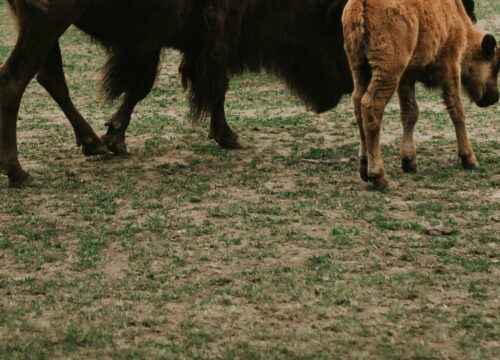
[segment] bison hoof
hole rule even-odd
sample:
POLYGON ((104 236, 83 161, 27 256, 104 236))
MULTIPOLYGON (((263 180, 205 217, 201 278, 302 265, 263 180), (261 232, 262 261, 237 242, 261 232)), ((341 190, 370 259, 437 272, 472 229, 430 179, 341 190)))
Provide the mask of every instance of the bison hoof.
POLYGON ((360 163, 359 170, 360 176, 363 181, 367 182, 369 181, 368 170, 368 162, 367 158, 364 158, 364 157, 360 159, 360 163))
POLYGON ((472 161, 468 159, 466 155, 461 155, 463 156, 460 156, 462 164, 463 169, 473 171, 478 169, 478 164, 477 160, 473 159, 472 161))
POLYGON ((87 144, 82 144, 82 153, 86 156, 93 156, 107 154, 108 152, 108 148, 102 140, 98 138, 95 138, 91 143, 87 144))
POLYGON ((247 146, 239 139, 239 135, 234 134, 231 136, 217 138, 213 138, 222 148, 230 150, 236 150, 245 148, 247 146))
POLYGON ((105 144, 109 150, 110 151, 116 154, 126 154, 127 152, 127 148, 124 139, 117 138, 116 136, 107 134, 101 137, 102 141, 105 144))
POLYGON ((416 173, 417 171, 417 167, 416 162, 413 158, 409 157, 403 157, 402 160, 402 168, 405 173, 416 173))
POLYGON ((34 184, 34 180, 28 173, 24 173, 20 176, 14 177, 9 177, 9 187, 14 188, 22 188, 31 186, 34 184))

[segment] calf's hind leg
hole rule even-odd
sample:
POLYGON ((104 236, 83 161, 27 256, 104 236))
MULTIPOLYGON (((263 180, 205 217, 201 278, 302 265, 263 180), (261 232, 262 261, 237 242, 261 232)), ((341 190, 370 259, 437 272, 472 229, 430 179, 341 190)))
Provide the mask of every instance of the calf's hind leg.
POLYGON ((415 87, 416 79, 409 74, 405 74, 401 79, 398 89, 398 94, 400 105, 400 113, 403 130, 403 138, 400 149, 400 153, 403 171, 410 173, 416 172, 417 168, 416 159, 416 149, 413 136, 415 125, 419 116, 419 109, 415 95, 415 87))
POLYGON ((373 69, 372 77, 366 93, 363 96, 361 102, 361 109, 368 161, 368 177, 369 181, 373 182, 376 188, 382 189, 388 186, 388 182, 385 176, 380 144, 380 132, 384 111, 387 104, 395 92, 404 69, 390 69, 384 70, 379 67, 373 69))
POLYGON ((60 107, 70 122, 72 126, 77 140, 77 144, 82 146, 83 154, 87 156, 102 154, 107 153, 107 148, 83 117, 75 107, 70 97, 64 74, 60 48, 58 42, 51 52, 37 76, 37 80, 47 91, 60 107))

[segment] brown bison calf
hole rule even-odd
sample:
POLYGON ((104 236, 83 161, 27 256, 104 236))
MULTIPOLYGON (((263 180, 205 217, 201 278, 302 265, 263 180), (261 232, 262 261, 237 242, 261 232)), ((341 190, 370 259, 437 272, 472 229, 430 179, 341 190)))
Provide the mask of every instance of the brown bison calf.
POLYGON ((363 180, 373 182, 377 187, 384 188, 387 184, 380 148, 380 128, 385 107, 397 89, 400 101, 401 115, 404 133, 401 149, 403 171, 416 172, 416 153, 413 137, 413 130, 419 114, 418 106, 415 99, 415 82, 421 80, 426 86, 439 87, 443 90, 443 98, 455 127, 458 145, 458 153, 465 169, 475 169, 478 164, 469 140, 465 124, 465 114, 460 96, 462 84, 469 96, 480 108, 491 105, 499 101, 498 76, 500 65, 500 52, 494 36, 484 34, 477 30, 468 16, 461 0, 349 0, 343 15, 344 42, 355 84, 353 100, 361 137, 360 156, 360 173, 363 180))

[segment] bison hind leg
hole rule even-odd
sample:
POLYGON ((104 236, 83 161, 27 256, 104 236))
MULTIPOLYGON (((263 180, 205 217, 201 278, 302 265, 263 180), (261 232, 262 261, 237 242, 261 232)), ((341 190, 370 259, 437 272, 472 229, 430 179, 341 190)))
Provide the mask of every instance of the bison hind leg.
POLYGON ((42 67, 57 42, 56 33, 63 32, 66 26, 46 17, 39 17, 27 12, 15 46, 8 58, 0 68, 0 169, 9 177, 9 186, 14 187, 30 186, 33 182, 31 176, 22 168, 18 158, 17 137, 17 121, 20 104, 26 88, 29 83, 42 67), (40 31, 48 28, 53 28, 54 32, 40 31))
POLYGON ((104 84, 104 89, 109 99, 120 97, 121 93, 125 93, 123 102, 120 107, 110 120, 106 124, 108 127, 107 133, 101 138, 111 152, 118 154, 123 154, 127 152, 125 140, 125 134, 131 119, 132 114, 135 106, 149 94, 155 82, 160 58, 161 49, 153 49, 137 54, 126 52, 117 52, 113 53, 107 63, 104 84))
POLYGON ((209 138, 215 140, 221 147, 225 149, 232 150, 242 149, 247 146, 239 139, 239 135, 231 129, 226 120, 224 108, 224 100, 219 101, 212 111, 211 118, 209 138))

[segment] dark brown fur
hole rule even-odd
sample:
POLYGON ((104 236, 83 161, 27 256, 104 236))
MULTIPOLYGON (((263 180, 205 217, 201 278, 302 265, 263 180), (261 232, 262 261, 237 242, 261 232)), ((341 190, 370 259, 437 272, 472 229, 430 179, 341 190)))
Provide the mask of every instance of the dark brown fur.
POLYGON ((333 108, 343 95, 352 91, 352 81, 344 51, 340 17, 344 0, 77 0, 70 2, 63 0, 49 0, 48 7, 45 0, 28 0, 32 7, 23 0, 7 0, 16 15, 20 36, 13 53, 0 69, 0 121, 2 125, 0 137, 0 165, 9 176, 11 185, 23 185, 31 180, 18 164, 15 143, 15 126, 18 105, 27 84, 36 73, 38 79, 59 104, 73 125, 78 140, 88 155, 103 152, 102 144, 74 107, 69 97, 62 70, 58 38, 73 23, 106 47, 109 55, 104 78, 104 88, 108 98, 116 98, 123 94, 123 104, 110 121, 108 131, 103 139, 108 148, 115 152, 125 151, 125 132, 135 105, 149 93, 155 81, 159 59, 163 47, 177 48, 184 54, 180 69, 184 86, 189 89, 193 117, 211 116, 211 137, 224 147, 235 148, 240 146, 237 136, 226 123, 224 112, 224 101, 230 78, 245 71, 257 72, 265 70, 281 78, 313 110, 320 112, 333 108))

